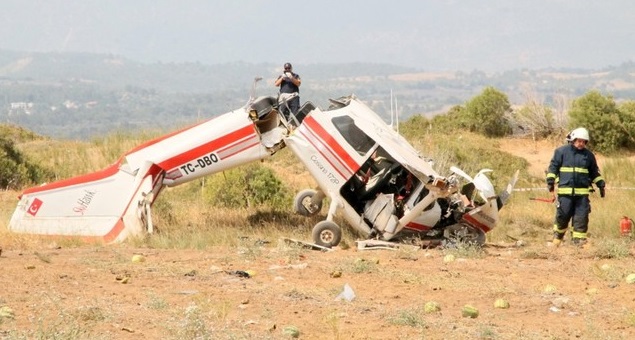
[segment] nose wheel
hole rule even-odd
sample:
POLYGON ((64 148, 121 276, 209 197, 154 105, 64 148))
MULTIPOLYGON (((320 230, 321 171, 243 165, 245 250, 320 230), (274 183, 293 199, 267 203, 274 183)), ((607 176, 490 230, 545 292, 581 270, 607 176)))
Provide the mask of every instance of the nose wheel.
POLYGON ((341 228, 335 223, 331 221, 326 220, 320 222, 315 225, 312 231, 312 236, 314 243, 320 246, 331 248, 338 245, 341 240, 341 228))

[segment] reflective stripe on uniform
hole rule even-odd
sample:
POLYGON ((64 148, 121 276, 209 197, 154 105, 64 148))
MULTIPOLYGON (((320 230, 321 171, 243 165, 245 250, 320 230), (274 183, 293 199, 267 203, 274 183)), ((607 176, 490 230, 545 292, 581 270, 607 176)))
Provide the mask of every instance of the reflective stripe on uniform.
POLYGON ((579 173, 584 173, 588 174, 589 172, 589 170, 585 168, 575 167, 561 167, 560 170, 560 172, 579 173))
POLYGON ((559 234, 565 234, 567 230, 567 227, 566 227, 563 229, 559 229, 557 224, 554 224, 554 226, 553 231, 559 234))
POLYGON ((558 187, 557 193, 560 195, 589 195, 590 191, 588 187, 586 188, 574 188, 562 187, 558 187))
POLYGON ((585 232, 579 232, 573 231, 572 234, 572 238, 576 238, 585 239, 587 238, 587 233, 585 232))

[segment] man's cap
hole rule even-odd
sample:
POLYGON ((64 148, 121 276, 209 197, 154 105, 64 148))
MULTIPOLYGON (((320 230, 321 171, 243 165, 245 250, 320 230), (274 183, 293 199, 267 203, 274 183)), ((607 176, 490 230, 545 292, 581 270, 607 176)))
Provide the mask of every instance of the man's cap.
POLYGON ((288 62, 284 64, 284 68, 285 70, 288 69, 292 69, 292 67, 291 63, 288 62))

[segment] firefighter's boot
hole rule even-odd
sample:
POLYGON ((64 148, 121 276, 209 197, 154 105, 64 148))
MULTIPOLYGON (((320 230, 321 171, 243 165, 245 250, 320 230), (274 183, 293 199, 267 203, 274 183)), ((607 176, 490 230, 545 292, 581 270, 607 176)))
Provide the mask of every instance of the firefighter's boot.
POLYGON ((557 247, 561 245, 563 240, 564 234, 558 233, 559 232, 554 232, 553 238, 551 242, 551 245, 557 247))
POLYGON ((585 238, 573 238, 571 243, 580 248, 586 248, 587 244, 587 239, 585 238))
POLYGON ((553 229, 553 239, 551 243, 552 246, 556 246, 556 247, 561 245, 566 232, 567 232, 567 228, 566 226, 562 229, 560 229, 560 228, 557 223, 555 223, 553 229))

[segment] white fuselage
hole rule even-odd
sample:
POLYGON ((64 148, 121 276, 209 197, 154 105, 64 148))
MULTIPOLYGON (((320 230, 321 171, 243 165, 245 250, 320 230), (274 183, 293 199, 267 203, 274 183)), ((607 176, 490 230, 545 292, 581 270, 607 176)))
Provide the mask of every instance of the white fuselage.
MULTIPOLYGON (((340 206, 348 223, 362 233, 369 233, 371 228, 360 216, 359 208, 354 208, 355 198, 342 199, 343 195, 346 191, 352 177, 359 173, 364 163, 380 148, 392 151, 391 155, 402 163, 411 165, 412 172, 423 179, 440 177, 417 153, 410 145, 367 106, 355 99, 346 106, 339 109, 324 111, 316 108, 304 119, 302 123, 285 141, 315 179, 320 189, 330 198, 341 202, 340 206)), ((440 208, 432 200, 431 207, 411 218, 403 227, 424 230, 432 228, 440 218, 440 208)), ((416 198, 414 194, 410 199, 406 199, 406 210, 414 207, 416 198)), ((417 181, 417 187, 410 188, 412 192, 420 193, 424 186, 423 181, 417 181)))

